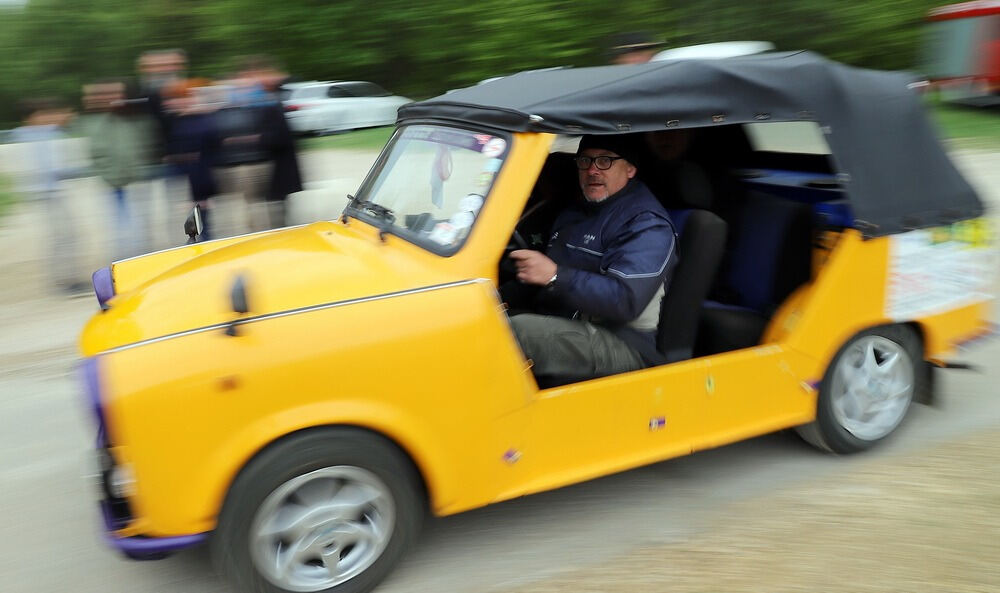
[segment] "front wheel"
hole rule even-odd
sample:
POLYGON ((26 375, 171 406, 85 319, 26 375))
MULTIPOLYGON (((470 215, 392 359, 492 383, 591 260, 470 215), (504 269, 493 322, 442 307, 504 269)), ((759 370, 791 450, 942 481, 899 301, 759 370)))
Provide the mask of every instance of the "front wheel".
POLYGON ((235 591, 276 593, 295 592, 359 593, 370 590, 388 573, 417 534, 425 512, 417 477, 411 464, 394 445, 370 433, 358 429, 338 428, 312 431, 289 438, 264 451, 246 467, 233 484, 222 511, 213 541, 213 555, 235 591))
POLYGON ((837 453, 849 453, 867 449, 890 435, 903 420, 916 393, 921 393, 927 380, 927 375, 920 338, 913 329, 907 326, 894 325, 874 328, 859 333, 843 346, 828 367, 821 384, 817 404, 817 416, 815 421, 795 429, 803 439, 819 448, 837 453))

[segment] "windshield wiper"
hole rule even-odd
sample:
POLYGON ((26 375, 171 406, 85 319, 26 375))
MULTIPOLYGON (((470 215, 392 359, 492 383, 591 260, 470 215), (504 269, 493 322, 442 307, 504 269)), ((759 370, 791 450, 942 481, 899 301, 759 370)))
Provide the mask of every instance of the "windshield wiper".
POLYGON ((357 198, 353 196, 349 196, 351 200, 348 206, 354 209, 365 213, 374 218, 383 220, 391 225, 396 219, 394 212, 390 209, 370 201, 357 198))
POLYGON ((348 207, 363 212, 376 220, 376 225, 379 230, 379 237, 381 241, 385 242, 387 236, 392 228, 396 218, 395 214, 392 210, 381 205, 367 200, 360 199, 354 196, 350 196, 350 201, 348 207))

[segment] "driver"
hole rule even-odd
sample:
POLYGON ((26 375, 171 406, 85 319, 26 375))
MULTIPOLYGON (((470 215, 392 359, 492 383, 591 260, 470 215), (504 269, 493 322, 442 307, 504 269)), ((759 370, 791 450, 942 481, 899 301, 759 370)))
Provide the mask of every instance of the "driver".
POLYGON ((582 198, 557 215, 545 253, 527 249, 514 250, 510 255, 517 268, 516 283, 507 283, 500 292, 512 310, 511 325, 524 354, 533 361, 533 371, 543 387, 634 370, 665 362, 656 348, 656 333, 661 301, 677 261, 673 225, 665 209, 636 175, 636 149, 628 136, 583 136, 575 159, 582 198), (526 307, 531 313, 513 314, 520 307, 526 307))

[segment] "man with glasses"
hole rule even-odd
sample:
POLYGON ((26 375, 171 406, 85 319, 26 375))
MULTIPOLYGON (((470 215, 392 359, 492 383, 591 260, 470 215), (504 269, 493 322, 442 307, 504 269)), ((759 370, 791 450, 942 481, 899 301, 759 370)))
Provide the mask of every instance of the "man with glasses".
POLYGON ((673 225, 665 209, 642 182, 636 178, 636 147, 629 136, 585 136, 581 140, 575 161, 583 197, 556 217, 545 253, 521 248, 509 254, 517 268, 517 285, 505 285, 501 293, 513 310, 525 306, 533 312, 513 315, 510 322, 525 355, 533 361, 533 371, 543 387, 635 370, 664 362, 655 342, 661 300, 677 261, 673 225))

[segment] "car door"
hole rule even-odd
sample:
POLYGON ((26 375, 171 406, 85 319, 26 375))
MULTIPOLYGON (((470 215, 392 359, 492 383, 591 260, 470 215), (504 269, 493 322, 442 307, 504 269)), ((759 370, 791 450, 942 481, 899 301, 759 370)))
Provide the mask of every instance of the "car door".
POLYGON ((373 83, 363 81, 344 83, 343 89, 352 95, 352 111, 350 121, 351 127, 356 128, 389 125, 393 123, 396 119, 398 107, 401 103, 400 98, 391 94, 381 87, 373 83))
POLYGON ((324 123, 327 131, 336 131, 352 129, 356 120, 357 98, 347 89, 335 84, 328 86, 324 103, 324 123))
POLYGON ((707 403, 704 361, 692 360, 539 391, 531 404, 529 448, 524 457, 531 478, 525 486, 526 492, 535 492, 619 471, 661 459, 691 453, 692 445, 703 426, 707 403))

